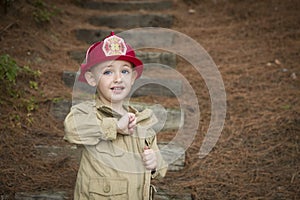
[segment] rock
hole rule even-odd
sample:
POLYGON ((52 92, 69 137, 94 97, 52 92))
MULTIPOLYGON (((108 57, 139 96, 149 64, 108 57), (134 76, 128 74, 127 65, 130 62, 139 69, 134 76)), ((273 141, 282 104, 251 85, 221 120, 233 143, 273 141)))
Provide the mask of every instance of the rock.
MULTIPOLYGON (((39 192, 19 192, 15 194, 15 200, 63 200, 70 199, 66 191, 41 191, 39 192)), ((154 200, 192 200, 192 198, 191 194, 187 193, 188 192, 179 194, 174 192, 168 191, 163 190, 157 187, 156 186, 157 191, 154 196, 154 200)), ((4 195, 1 195, 1 198, 5 199, 4 195)))
POLYGON ((185 164, 185 149, 180 146, 177 144, 173 143, 159 142, 158 145, 162 155, 164 159, 169 165, 168 170, 171 171, 178 171, 184 168, 185 164))
MULTIPOLYGON (((136 57, 140 59, 145 64, 152 63, 165 65, 167 66, 175 69, 177 64, 176 59, 176 55, 172 53, 166 52, 152 52, 140 51, 136 51, 136 57)), ((147 68, 144 69, 147 70, 147 68)))
MULTIPOLYGON (((162 31, 156 31, 150 27, 146 27, 148 28, 136 29, 128 30, 124 31, 118 28, 114 29, 114 33, 119 36, 125 39, 127 43, 128 43, 134 48, 140 49, 144 48, 155 47, 170 47, 173 43, 175 37, 174 35, 176 34, 160 30, 162 31)), ((100 28, 102 29, 77 29, 75 30, 76 38, 79 40, 84 41, 90 44, 100 41, 108 35, 109 35, 112 30, 110 29, 104 29, 100 28)), ((81 58, 80 63, 82 60, 81 58)))
POLYGON ((296 73, 294 72, 291 74, 291 78, 294 80, 298 79, 297 78, 296 73))
MULTIPOLYGON (((72 51, 68 52, 68 54, 70 57, 72 59, 78 62, 78 64, 84 63, 83 62, 85 58, 85 52, 86 54, 85 50, 81 50, 83 51, 72 51)), ((78 65, 78 69, 80 66, 81 65, 78 65)))
POLYGON ((66 193, 66 192, 59 191, 53 192, 55 191, 43 191, 41 192, 28 193, 24 192, 16 193, 15 196, 15 200, 63 200, 68 199, 66 193))
POLYGON ((180 96, 182 93, 182 82, 181 80, 162 78, 151 78, 143 76, 142 77, 136 80, 134 86, 133 84, 132 90, 130 94, 130 96, 134 97, 143 96, 152 96, 150 95, 172 97, 180 96))
POLYGON ((188 12, 190 14, 195 14, 196 12, 197 11, 193 9, 189 9, 188 12))
POLYGON ((97 26, 106 26, 112 28, 124 28, 126 29, 142 27, 160 27, 169 28, 172 26, 173 22, 173 17, 172 15, 164 14, 113 14, 115 15, 110 15, 94 16, 92 17, 88 20, 90 24, 97 26))
POLYGON ((146 108, 150 108, 158 119, 160 121, 153 127, 156 132, 160 131, 169 130, 175 130, 179 129, 182 125, 184 121, 184 112, 179 109, 166 109, 163 107, 157 104, 158 105, 145 104, 143 103, 131 102, 130 105, 135 106, 133 107, 140 111, 145 109, 146 108))
POLYGON ((45 159, 48 159, 60 157, 68 157, 74 160, 79 161, 80 159, 82 149, 83 148, 75 145, 56 146, 42 145, 36 145, 35 148, 40 154, 41 157, 45 159))
POLYGON ((53 116, 57 119, 62 121, 63 120, 64 120, 66 116, 69 112, 72 104, 72 102, 67 100, 60 100, 58 101, 52 102, 51 106, 50 107, 50 111, 53 116))
POLYGON ((155 193, 155 195, 154 199, 157 200, 192 200, 192 195, 189 193, 183 193, 179 194, 174 192, 169 191, 165 191, 159 188, 157 188, 157 193, 155 193))
POLYGON ((66 71, 64 71, 62 75, 62 79, 65 85, 69 87, 73 87, 74 86, 74 82, 77 76, 77 73, 66 71))
POLYGON ((276 63, 274 64, 281 65, 281 62, 277 59, 276 58, 274 62, 276 63))
MULTIPOLYGON (((93 29, 78 29, 74 31, 77 39, 85 42, 89 44, 91 44, 100 41, 108 35, 110 34, 111 30, 93 29)), ((83 55, 79 61, 82 62, 84 57, 85 52, 81 52, 83 53, 83 55)), ((120 30, 114 30, 115 34, 116 34, 122 31, 120 30)))
POLYGON ((171 9, 172 7, 172 1, 170 0, 165 0, 155 1, 151 0, 153 1, 105 1, 89 1, 84 3, 84 7, 89 9, 93 9, 109 11, 113 11, 126 10, 126 11, 133 10, 158 10, 171 9))

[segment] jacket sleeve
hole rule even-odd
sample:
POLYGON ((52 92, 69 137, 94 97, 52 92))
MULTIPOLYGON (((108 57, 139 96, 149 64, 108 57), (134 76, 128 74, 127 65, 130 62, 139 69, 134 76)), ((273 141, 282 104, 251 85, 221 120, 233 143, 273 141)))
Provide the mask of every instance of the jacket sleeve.
POLYGON ((64 121, 65 133, 64 139, 71 143, 77 144, 90 145, 94 145, 98 144, 100 140, 112 140, 116 139, 117 133, 117 128, 116 119, 107 117, 103 118, 97 111, 95 104, 91 102, 85 102, 80 104, 73 106, 64 121))

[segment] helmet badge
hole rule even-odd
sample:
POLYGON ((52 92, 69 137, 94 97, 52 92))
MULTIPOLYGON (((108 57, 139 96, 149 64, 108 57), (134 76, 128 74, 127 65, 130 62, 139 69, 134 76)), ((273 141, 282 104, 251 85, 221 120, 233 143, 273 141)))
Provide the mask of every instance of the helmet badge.
POLYGON ((127 48, 123 39, 115 35, 111 35, 113 36, 107 37, 104 41, 103 47, 102 49, 106 56, 124 55, 126 55, 127 48))

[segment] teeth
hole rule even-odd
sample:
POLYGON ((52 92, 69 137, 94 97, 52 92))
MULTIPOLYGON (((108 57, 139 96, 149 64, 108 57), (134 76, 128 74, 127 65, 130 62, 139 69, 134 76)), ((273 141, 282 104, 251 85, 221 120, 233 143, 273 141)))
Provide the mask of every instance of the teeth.
POLYGON ((118 87, 114 88, 111 89, 115 90, 122 90, 122 88, 116 88, 118 87))

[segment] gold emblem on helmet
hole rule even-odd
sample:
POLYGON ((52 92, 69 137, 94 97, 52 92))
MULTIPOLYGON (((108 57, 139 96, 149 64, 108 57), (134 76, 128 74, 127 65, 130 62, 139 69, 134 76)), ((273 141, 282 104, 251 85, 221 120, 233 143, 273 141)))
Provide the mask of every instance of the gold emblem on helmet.
POLYGON ((104 40, 103 48, 103 52, 104 52, 106 56, 122 55, 126 55, 126 52, 127 48, 123 39, 115 35, 109 37, 104 40))

